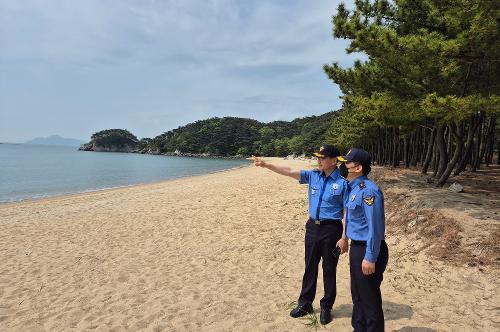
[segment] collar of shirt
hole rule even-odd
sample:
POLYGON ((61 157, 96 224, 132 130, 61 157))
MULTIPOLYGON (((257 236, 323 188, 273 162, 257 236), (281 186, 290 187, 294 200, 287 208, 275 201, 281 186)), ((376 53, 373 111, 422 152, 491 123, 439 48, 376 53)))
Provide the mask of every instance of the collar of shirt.
POLYGON ((326 175, 324 171, 321 172, 321 176, 325 178, 326 179, 328 179, 328 177, 332 178, 335 181, 339 176, 339 171, 337 167, 327 178, 326 175))
POLYGON ((362 175, 353 180, 349 182, 349 186, 351 190, 355 188, 357 185, 363 181, 364 181, 368 180, 367 176, 363 175, 362 175))

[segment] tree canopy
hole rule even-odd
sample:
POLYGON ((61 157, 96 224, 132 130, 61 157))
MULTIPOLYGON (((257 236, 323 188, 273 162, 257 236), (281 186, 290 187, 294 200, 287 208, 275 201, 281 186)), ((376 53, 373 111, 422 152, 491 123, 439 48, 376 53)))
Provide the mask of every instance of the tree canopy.
POLYGON ((251 154, 273 156, 284 156, 292 154, 302 154, 312 151, 322 144, 325 138, 325 134, 331 123, 334 113, 330 112, 322 115, 299 118, 289 122, 285 121, 277 121, 265 123, 250 119, 232 117, 212 118, 195 122, 164 133, 152 139, 147 148, 162 153, 174 152, 204 154, 223 156, 243 155, 247 156, 251 154))
POLYGON ((366 61, 357 61, 351 68, 343 68, 337 63, 324 66, 325 72, 340 88, 343 93, 343 109, 328 131, 327 136, 329 141, 342 147, 359 146, 367 148, 378 163, 399 166, 402 159, 405 166, 421 165, 424 173, 432 166, 438 187, 443 185, 452 173, 458 174, 468 164, 473 171, 478 168, 481 161, 491 163, 495 143, 493 138, 499 110, 500 64, 499 25, 499 1, 463 0, 448 1, 436 0, 413 1, 409 0, 378 1, 356 0, 354 10, 348 10, 342 3, 332 19, 334 37, 351 40, 347 52, 361 52, 368 56, 366 61))
POLYGON ((104 147, 126 147, 124 146, 134 147, 138 144, 138 138, 127 130, 121 129, 107 129, 94 133, 91 137, 91 143, 95 143, 93 144, 104 147))

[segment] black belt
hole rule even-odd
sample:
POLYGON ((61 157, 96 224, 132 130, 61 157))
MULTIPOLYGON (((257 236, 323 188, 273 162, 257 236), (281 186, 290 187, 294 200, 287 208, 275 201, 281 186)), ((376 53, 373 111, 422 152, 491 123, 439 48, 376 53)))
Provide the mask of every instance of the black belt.
POLYGON ((309 218, 309 222, 310 221, 317 225, 328 224, 339 222, 343 221, 340 219, 322 219, 318 220, 311 218, 309 218))
MULTIPOLYGON (((364 246, 368 245, 367 244, 367 241, 352 240, 351 238, 351 245, 364 246)), ((385 240, 382 240, 381 243, 385 242, 385 240)))

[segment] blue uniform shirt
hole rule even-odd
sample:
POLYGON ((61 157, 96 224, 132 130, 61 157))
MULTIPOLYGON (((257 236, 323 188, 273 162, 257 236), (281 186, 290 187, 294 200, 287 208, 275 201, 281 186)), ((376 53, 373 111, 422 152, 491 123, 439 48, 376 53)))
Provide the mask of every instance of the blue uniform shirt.
POLYGON ((377 186, 365 176, 361 176, 348 183, 350 191, 345 202, 346 210, 346 236, 352 240, 367 241, 366 251, 364 259, 373 263, 377 261, 381 243, 384 238, 385 230, 384 197, 383 194, 377 186))
POLYGON ((317 170, 301 170, 299 182, 302 184, 308 184, 309 212, 310 217, 316 220, 331 219, 337 219, 339 220, 343 218, 343 203, 348 192, 347 181, 339 175, 338 169, 337 169, 329 175, 331 176, 326 177, 324 172, 317 170))

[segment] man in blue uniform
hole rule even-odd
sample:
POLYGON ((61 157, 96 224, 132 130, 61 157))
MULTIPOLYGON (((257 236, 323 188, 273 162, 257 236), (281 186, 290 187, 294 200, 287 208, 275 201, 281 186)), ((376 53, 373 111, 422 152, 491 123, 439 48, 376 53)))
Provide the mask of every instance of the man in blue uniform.
POLYGON ((273 165, 259 158, 253 157, 256 166, 264 167, 279 174, 289 176, 298 180, 302 184, 308 184, 309 212, 309 218, 306 223, 305 242, 305 270, 302 285, 302 289, 298 301, 298 306, 291 311, 290 315, 295 318, 303 316, 313 312, 312 305, 316 291, 319 261, 322 259, 324 290, 324 296, 321 300, 320 322, 325 325, 331 321, 331 310, 336 297, 336 269, 340 252, 336 248, 342 252, 346 252, 348 247, 347 239, 344 232, 343 220, 343 203, 348 190, 346 180, 340 176, 337 167, 337 158, 340 154, 336 147, 329 145, 324 145, 314 154, 318 159, 318 168, 314 170, 293 170, 287 167, 273 165))
POLYGON ((349 258, 350 262, 351 290, 353 306, 352 325, 356 332, 384 331, 384 317, 382 307, 382 299, 380 287, 388 260, 388 249, 384 239, 385 234, 384 197, 380 189, 371 181, 367 177, 371 170, 371 158, 367 151, 360 149, 352 148, 347 155, 338 159, 345 163, 340 166, 340 173, 344 173, 349 181, 349 194, 345 203, 346 213, 346 236, 351 239, 349 258))

